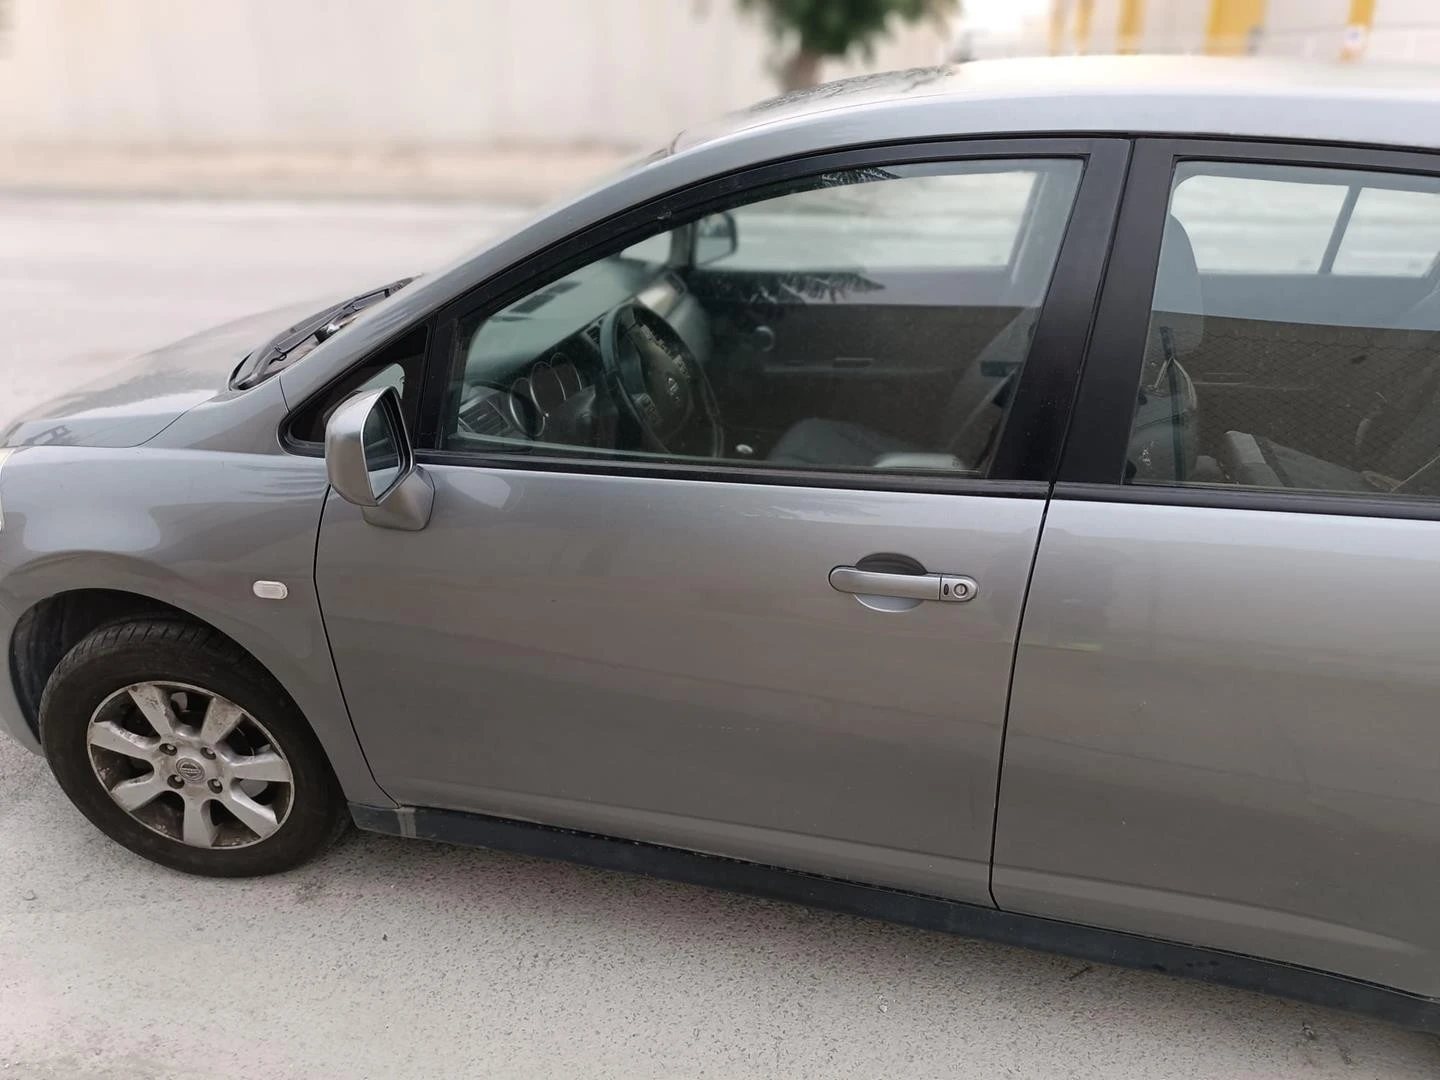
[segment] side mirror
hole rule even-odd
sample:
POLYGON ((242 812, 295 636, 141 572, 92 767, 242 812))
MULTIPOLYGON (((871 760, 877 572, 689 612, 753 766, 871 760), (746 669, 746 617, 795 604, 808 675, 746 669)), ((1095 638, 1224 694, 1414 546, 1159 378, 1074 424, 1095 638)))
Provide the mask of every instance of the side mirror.
POLYGON ((329 482, 343 499, 362 508, 364 519, 375 526, 413 531, 424 529, 430 517, 434 496, 433 482, 414 462, 413 448, 406 432, 399 398, 392 386, 353 394, 335 410, 325 428, 325 457, 329 482))
POLYGON ((734 253, 738 247, 738 230, 735 217, 728 211, 709 215, 696 222, 693 265, 702 266, 716 262, 734 253))

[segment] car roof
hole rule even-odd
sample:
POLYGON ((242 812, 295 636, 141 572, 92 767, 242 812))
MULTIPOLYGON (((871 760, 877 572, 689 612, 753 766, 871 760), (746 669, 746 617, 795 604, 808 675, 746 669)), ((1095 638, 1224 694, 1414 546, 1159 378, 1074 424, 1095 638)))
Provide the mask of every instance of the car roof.
POLYGON ((717 121, 682 132, 671 146, 675 153, 746 139, 766 129, 845 124, 859 141, 899 124, 911 139, 924 129, 939 137, 1010 133, 1150 133, 1266 137, 1440 149, 1440 83, 1432 67, 1330 63, 1241 58, 1149 55, 1003 59, 860 76, 767 100, 717 121))

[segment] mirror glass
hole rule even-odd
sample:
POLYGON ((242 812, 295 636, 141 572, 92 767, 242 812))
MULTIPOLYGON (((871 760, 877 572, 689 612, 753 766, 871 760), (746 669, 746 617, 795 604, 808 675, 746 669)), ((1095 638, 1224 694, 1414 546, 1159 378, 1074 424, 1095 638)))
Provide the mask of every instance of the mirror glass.
POLYGON ((739 245, 735 217, 727 211, 706 216, 697 222, 694 255, 695 265, 702 266, 712 264, 734 253, 739 245))
POLYGON ((400 474, 402 465, 399 437, 391 421, 390 412, 378 400, 366 417, 362 434, 366 468, 372 495, 377 500, 383 497, 395 483, 400 474))

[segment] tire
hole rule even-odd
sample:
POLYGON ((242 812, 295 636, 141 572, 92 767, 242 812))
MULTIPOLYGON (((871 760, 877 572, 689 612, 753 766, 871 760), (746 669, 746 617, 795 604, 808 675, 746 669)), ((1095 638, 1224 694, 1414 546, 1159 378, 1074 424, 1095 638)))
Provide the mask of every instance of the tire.
POLYGON ((279 683, 235 643, 202 624, 162 618, 119 622, 98 628, 69 651, 48 680, 40 705, 40 740, 54 776, 74 804, 100 831, 141 856, 177 871, 217 878, 276 874, 299 866, 331 846, 348 827, 349 815, 340 787, 315 735, 279 683), (218 732, 233 718, 233 725, 220 738, 201 738, 218 732), (111 795, 128 782, 129 791, 111 795))

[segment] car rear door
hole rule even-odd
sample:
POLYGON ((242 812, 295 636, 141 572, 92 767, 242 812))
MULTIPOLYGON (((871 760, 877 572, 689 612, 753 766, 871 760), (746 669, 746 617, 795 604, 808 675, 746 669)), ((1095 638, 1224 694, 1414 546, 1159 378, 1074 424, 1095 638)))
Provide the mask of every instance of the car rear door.
MULTIPOLYGON (((1023 369, 1005 388, 993 449, 982 471, 935 466, 934 431, 875 432, 875 438, 912 441, 923 462, 895 465, 824 459, 803 467, 766 460, 767 446, 727 440, 722 453, 690 459, 600 445, 489 437, 496 418, 421 417, 420 430, 437 432, 418 455, 436 488, 432 520, 418 533, 375 528, 335 495, 324 508, 315 573, 335 661, 359 737, 379 783, 396 801, 588 830, 987 903, 995 788, 1014 640, 1076 368, 1114 218, 1127 148, 1121 140, 1036 140, 884 148, 771 167, 676 197, 673 207, 648 208, 515 272, 520 286, 467 298, 439 321, 439 383, 466 388, 436 401, 438 411, 509 387, 480 330, 491 324, 514 328, 551 293, 585 302, 585 262, 637 250, 657 228, 786 193, 809 193, 847 236, 858 219, 836 204, 831 188, 909 182, 950 225, 987 225, 986 202, 935 200, 936 188, 968 190, 950 177, 1069 163, 1071 184, 1038 275, 1018 281, 1039 319, 1010 349, 1023 369), (971 578, 979 592, 961 594, 944 575, 971 578)), ((907 325, 893 327, 895 353, 947 362, 947 395, 978 363, 984 344, 946 338, 951 309, 994 304, 936 264, 907 325)), ((860 420, 884 427, 896 404, 882 389, 869 414, 829 417, 827 402, 792 391, 787 407, 817 430, 849 432, 860 420)), ((877 242, 869 229, 854 273, 861 276, 925 233, 905 225, 877 242)), ((685 322, 699 338, 714 332, 713 383, 726 381, 723 312, 704 319, 690 306, 685 322)), ((787 249, 794 278, 831 278, 808 243, 787 249)), ((678 266, 636 302, 697 293, 678 266)), ((852 318, 856 308, 815 295, 807 319, 852 318)), ((814 357, 840 347, 827 335, 796 338, 792 348, 814 357)), ((752 437, 742 395, 725 420, 732 436, 752 437)), ((904 300, 893 281, 878 292, 877 304, 904 300)), ((580 395, 602 396, 589 376, 580 395)), ((584 355, 584 336, 563 349, 584 355)))
POLYGON ((1017 654, 997 817, 993 888, 1000 907, 1285 961, 1440 997, 1440 880, 1434 872, 1440 825, 1440 337, 1440 296, 1426 276, 1440 248, 1440 159, 1346 148, 1152 141, 1138 146, 1070 436, 1040 545, 1017 654), (1241 290, 1215 264, 1302 257, 1315 234, 1331 235, 1333 190, 1376 191, 1388 214, 1343 237, 1355 257, 1324 276, 1286 274, 1280 288, 1250 265, 1241 290), (1239 176, 1250 189, 1198 211, 1185 186, 1239 176), (1373 275, 1409 275, 1402 297, 1374 289, 1373 275), (1285 218, 1269 215, 1269 186, 1285 191, 1285 218), (1268 380, 1283 353, 1286 379, 1268 380))

